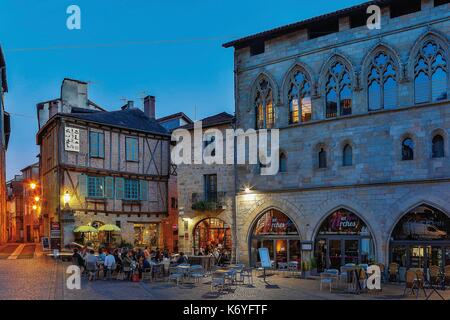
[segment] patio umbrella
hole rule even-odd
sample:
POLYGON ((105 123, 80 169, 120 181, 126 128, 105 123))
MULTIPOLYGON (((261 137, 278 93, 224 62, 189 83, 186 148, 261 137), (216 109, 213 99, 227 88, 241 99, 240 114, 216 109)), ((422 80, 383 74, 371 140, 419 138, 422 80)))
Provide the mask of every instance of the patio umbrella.
POLYGON ((102 226, 97 230, 99 231, 116 232, 120 232, 121 230, 118 226, 111 224, 106 224, 102 226))
POLYGON ((79 226, 74 229, 74 232, 82 233, 95 232, 93 233, 98 232, 98 230, 91 226, 88 225, 84 226, 79 226))
POLYGON ((97 230, 102 231, 104 231, 108 233, 108 243, 110 243, 111 237, 111 233, 114 232, 120 232, 121 230, 118 226, 111 224, 106 224, 102 226, 97 230))

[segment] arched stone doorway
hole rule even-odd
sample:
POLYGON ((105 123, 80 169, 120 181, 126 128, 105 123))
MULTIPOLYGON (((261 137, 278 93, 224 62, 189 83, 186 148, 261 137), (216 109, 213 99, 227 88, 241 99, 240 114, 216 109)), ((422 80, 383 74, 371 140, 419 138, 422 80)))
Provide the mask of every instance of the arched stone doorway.
POLYGON ((274 262, 276 267, 278 263, 283 263, 293 261, 301 262, 301 251, 300 236, 297 227, 289 217, 280 211, 275 209, 271 209, 258 216, 252 227, 250 239, 250 262, 253 266, 260 262, 258 251, 259 248, 263 247, 268 248, 270 257, 274 262))
POLYGON ((194 229, 193 246, 195 255, 201 254, 208 254, 213 252, 217 248, 226 252, 231 253, 232 247, 232 235, 230 226, 220 219, 216 218, 207 218, 198 222, 194 229))
POLYGON ((331 268, 338 269, 347 264, 366 264, 373 263, 375 259, 375 244, 371 233, 367 225, 359 216, 347 209, 341 208, 334 211, 325 218, 321 223, 316 233, 315 242, 315 256, 318 272, 331 268))
POLYGON ((442 268, 447 265, 450 265, 450 217, 442 211, 430 205, 422 204, 410 210, 401 217, 395 225, 391 233, 389 246, 390 262, 398 263, 400 267, 409 268, 427 268, 433 265, 442 268))

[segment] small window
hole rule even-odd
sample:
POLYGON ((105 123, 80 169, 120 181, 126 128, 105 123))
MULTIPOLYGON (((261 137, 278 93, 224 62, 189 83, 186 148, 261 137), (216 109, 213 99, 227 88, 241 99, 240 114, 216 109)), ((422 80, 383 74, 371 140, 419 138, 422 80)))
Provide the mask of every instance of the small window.
POLYGON ((253 56, 261 54, 265 52, 265 42, 263 41, 259 41, 254 43, 250 46, 250 55, 253 56))
POLYGON ((91 132, 93 131, 89 132, 89 151, 90 157, 104 158, 104 134, 99 132, 91 132))
POLYGON ((127 137, 126 140, 126 161, 138 161, 138 140, 137 138, 127 137))
POLYGON ((437 135, 433 137, 432 144, 432 157, 435 158, 442 158, 445 156, 444 145, 444 139, 441 135, 437 135))
POLYGON ((204 151, 208 145, 212 144, 214 148, 211 150, 209 154, 206 154, 206 156, 210 156, 214 157, 215 155, 215 135, 206 135, 204 139, 204 151))
POLYGON ((205 198, 204 196, 205 201, 208 201, 213 202, 217 201, 217 175, 215 174, 211 174, 209 175, 204 175, 204 180, 205 198))
POLYGON ((327 166, 327 156, 326 152, 322 147, 318 155, 319 164, 319 168, 326 168, 327 166))
POLYGON ((171 208, 173 209, 177 209, 178 207, 178 205, 177 198, 173 197, 171 197, 171 208))
POLYGON ((343 166, 352 166, 353 164, 353 158, 352 147, 348 144, 344 147, 343 152, 343 166))
POLYGON ((116 220, 116 226, 120 228, 121 228, 121 221, 120 220, 116 220))
POLYGON ((128 200, 139 200, 139 180, 127 179, 125 181, 125 199, 128 200))
POLYGON ((414 158, 414 150, 415 146, 414 142, 411 138, 407 138, 403 141, 402 146, 402 160, 404 161, 413 160, 414 158))
POLYGON ((88 197, 97 198, 103 198, 104 196, 104 179, 103 177, 99 177, 89 176, 88 179, 88 197))
POLYGON ((280 155, 279 168, 279 172, 283 173, 287 172, 287 158, 285 154, 286 153, 281 153, 280 155))

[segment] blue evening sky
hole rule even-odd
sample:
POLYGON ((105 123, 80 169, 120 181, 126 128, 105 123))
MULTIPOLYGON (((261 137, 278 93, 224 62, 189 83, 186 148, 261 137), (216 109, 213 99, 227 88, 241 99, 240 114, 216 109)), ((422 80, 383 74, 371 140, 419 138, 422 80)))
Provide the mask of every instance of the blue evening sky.
POLYGON ((133 100, 138 107, 142 105, 140 98, 147 94, 156 95, 158 118, 181 110, 196 120, 223 111, 234 112, 233 74, 233 49, 224 49, 221 45, 228 41, 276 27, 360 3, 365 0, 271 0, 175 0, 171 1, 141 0, 39 0, 0 0, 0 44, 5 52, 9 90, 6 99, 6 109, 12 114, 12 132, 7 157, 7 178, 10 179, 23 168, 37 160, 38 149, 35 137, 37 130, 36 103, 59 97, 61 81, 65 77, 89 81, 89 98, 109 110, 118 109, 123 103, 122 98, 133 100), (66 8, 72 4, 80 5, 82 24, 81 30, 67 30, 66 25, 66 8))

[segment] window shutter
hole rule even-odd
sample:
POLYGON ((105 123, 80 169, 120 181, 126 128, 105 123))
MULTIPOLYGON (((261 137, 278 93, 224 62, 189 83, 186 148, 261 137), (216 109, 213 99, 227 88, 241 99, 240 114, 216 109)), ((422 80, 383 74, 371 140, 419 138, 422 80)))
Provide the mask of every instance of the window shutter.
POLYGON ((93 132, 90 132, 89 135, 89 139, 90 155, 91 157, 95 157, 98 156, 98 140, 97 133, 93 132))
POLYGON ((114 197, 114 178, 112 177, 105 177, 105 197, 109 199, 113 199, 114 197))
POLYGON ((124 178, 116 178, 116 199, 124 199, 124 178))
POLYGON ((102 158, 104 158, 104 134, 102 133, 98 133, 98 156, 102 158))
POLYGON ((140 188, 140 200, 144 201, 148 201, 148 181, 144 180, 139 180, 140 188))
POLYGON ((84 174, 80 174, 78 177, 78 192, 80 196, 85 197, 87 196, 87 176, 84 174))

